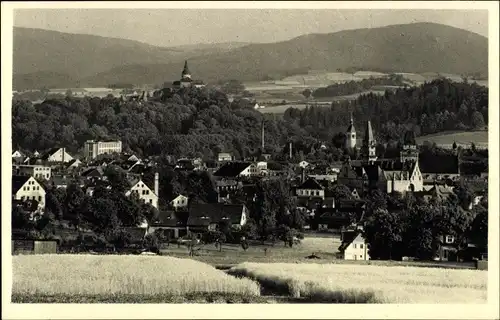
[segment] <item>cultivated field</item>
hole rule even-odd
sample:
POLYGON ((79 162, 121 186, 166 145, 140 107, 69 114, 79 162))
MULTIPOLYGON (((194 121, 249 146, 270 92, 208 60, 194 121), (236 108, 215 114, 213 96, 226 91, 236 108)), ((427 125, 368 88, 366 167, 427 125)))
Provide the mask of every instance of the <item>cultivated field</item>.
POLYGON ((260 293, 260 286, 255 282, 248 279, 237 279, 211 266, 194 260, 169 257, 152 256, 58 255, 22 255, 13 257, 13 301, 21 301, 34 302, 53 297, 57 300, 79 302, 79 296, 85 301, 94 300, 105 302, 117 296, 122 296, 127 302, 143 302, 143 298, 147 300, 154 300, 155 296, 170 300, 174 297, 181 299, 190 295, 205 296, 213 294, 222 297, 229 295, 237 295, 247 297, 258 297, 260 293))
POLYGON ((488 131, 472 131, 468 132, 445 132, 441 133, 417 137, 417 143, 421 144, 426 141, 433 143, 434 141, 438 146, 451 148, 451 147, 455 141, 459 145, 470 147, 472 142, 478 147, 488 147, 488 131))
POLYGON ((352 303, 487 303, 487 272, 474 270, 458 270, 429 268, 373 266, 341 264, 296 264, 276 263, 272 264, 244 263, 230 269, 228 273, 238 276, 244 276, 258 281, 270 291, 283 294, 287 294, 313 302, 352 303))

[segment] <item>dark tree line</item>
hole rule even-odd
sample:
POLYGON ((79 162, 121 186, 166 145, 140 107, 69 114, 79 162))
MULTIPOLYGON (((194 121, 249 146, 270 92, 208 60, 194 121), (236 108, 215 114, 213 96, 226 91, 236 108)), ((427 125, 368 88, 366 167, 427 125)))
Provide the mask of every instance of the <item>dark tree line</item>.
POLYGON ((450 235, 454 237, 459 250, 459 255, 463 256, 467 248, 467 244, 470 240, 484 250, 487 246, 488 240, 488 205, 487 196, 469 211, 468 205, 472 199, 471 191, 463 185, 455 189, 454 194, 446 200, 432 199, 427 203, 410 196, 405 198, 388 195, 375 191, 368 198, 367 218, 364 233, 370 246, 369 253, 372 259, 388 259, 399 260, 404 256, 413 257, 424 260, 432 260, 437 254, 440 236, 450 235))
MULTIPOLYGON (((223 92, 210 88, 196 89, 185 88, 177 92, 165 89, 161 97, 156 97, 156 102, 124 101, 119 98, 86 98, 64 97, 45 100, 42 104, 36 105, 24 100, 13 100, 12 114, 13 147, 28 150, 42 150, 64 145, 70 152, 78 152, 86 139, 121 139, 126 151, 132 151, 140 156, 153 155, 196 156, 212 160, 218 152, 232 152, 239 159, 259 153, 260 131, 264 115, 250 108, 241 99, 230 103, 223 92)), ((341 146, 338 137, 344 132, 353 111, 356 129, 362 134, 365 121, 371 120, 378 142, 400 142, 409 126, 413 128, 418 136, 447 130, 464 130, 481 128, 488 124, 488 89, 473 83, 453 83, 443 78, 417 87, 388 91, 382 96, 372 94, 362 95, 355 101, 334 102, 331 107, 311 107, 301 110, 290 108, 285 113, 283 119, 266 117, 265 121, 266 138, 264 151, 281 153, 286 160, 289 141, 294 143, 294 156, 311 154, 311 150, 323 142, 328 148, 326 158, 338 158, 341 146)))
POLYGON ((392 75, 389 77, 373 78, 373 77, 359 81, 351 81, 343 83, 334 84, 323 88, 319 88, 313 91, 312 95, 316 98, 327 97, 334 97, 338 96, 349 95, 366 91, 370 89, 375 86, 404 86, 405 84, 401 75, 392 75))

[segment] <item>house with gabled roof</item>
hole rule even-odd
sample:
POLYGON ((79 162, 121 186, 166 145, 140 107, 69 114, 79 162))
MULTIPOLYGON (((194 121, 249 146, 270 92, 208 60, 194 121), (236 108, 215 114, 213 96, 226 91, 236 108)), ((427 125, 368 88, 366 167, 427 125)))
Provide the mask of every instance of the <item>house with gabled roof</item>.
POLYGON ((66 148, 61 148, 57 147, 49 150, 40 158, 43 160, 49 162, 66 163, 72 160, 73 160, 73 158, 70 154, 66 152, 66 148))
POLYGON ((157 196, 158 191, 157 180, 153 189, 145 183, 140 177, 128 176, 127 181, 130 187, 126 192, 126 196, 130 196, 132 194, 136 194, 143 202, 151 204, 154 208, 158 209, 158 201, 159 197, 157 196))
POLYGON ((12 154, 12 158, 24 158, 24 156, 19 150, 15 150, 12 154))
POLYGON ((370 260, 369 250, 369 246, 366 240, 363 235, 362 230, 357 229, 355 230, 348 230, 343 232, 341 238, 342 243, 339 249, 339 258, 345 260, 370 260))
POLYGON ((102 167, 98 166, 99 167, 90 167, 86 169, 83 170, 80 176, 85 179, 90 180, 106 180, 107 178, 104 174, 104 169, 103 171, 102 167))
POLYGON ((257 168, 255 164, 251 162, 228 162, 222 166, 214 173, 214 177, 219 178, 237 178, 254 176, 258 174, 257 168))
POLYGON ((66 169, 75 169, 81 166, 82 164, 82 163, 79 159, 75 159, 75 158, 66 163, 66 169))
POLYGON ((169 202, 170 206, 174 208, 176 210, 182 210, 187 208, 188 206, 188 202, 189 198, 188 197, 181 194, 180 194, 175 197, 169 202))
POLYGON ((296 194, 298 197, 307 198, 317 198, 324 199, 325 195, 325 189, 318 181, 313 178, 309 178, 304 182, 296 188, 296 194))
POLYGON ((177 238, 182 237, 187 234, 187 223, 189 215, 189 211, 182 211, 160 210, 157 219, 153 221, 149 227, 148 232, 150 234, 155 233, 158 229, 164 233, 169 233, 170 238, 177 238))
POLYGON ((187 223, 189 230, 195 232, 199 232, 214 231, 218 230, 223 223, 226 223, 234 229, 239 229, 246 224, 248 217, 248 210, 244 204, 232 204, 210 203, 208 204, 192 204, 189 208, 189 217, 187 223))
POLYGON ((45 198, 46 192, 42 185, 32 176, 26 176, 12 175, 12 199, 21 201, 36 200, 38 203, 38 211, 43 213, 45 209, 45 198))

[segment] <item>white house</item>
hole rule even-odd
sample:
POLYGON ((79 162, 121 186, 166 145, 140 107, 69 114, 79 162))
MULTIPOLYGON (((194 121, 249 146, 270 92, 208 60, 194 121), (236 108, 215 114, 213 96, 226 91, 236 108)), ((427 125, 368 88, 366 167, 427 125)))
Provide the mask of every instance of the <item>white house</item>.
POLYGON ((32 177, 48 180, 51 178, 51 169, 49 166, 41 165, 43 164, 37 165, 27 165, 22 164, 24 165, 17 165, 13 166, 13 175, 34 176, 32 177))
POLYGON ((308 162, 303 160, 303 162, 302 160, 299 164, 299 167, 304 168, 305 168, 310 165, 309 164, 308 162))
POLYGON ((188 197, 187 197, 183 195, 179 195, 176 197, 171 201, 170 202, 171 206, 175 208, 177 211, 177 209, 186 208, 188 205, 188 197))
POLYGON ((21 152, 17 150, 12 153, 12 158, 22 158, 23 156, 21 152))
POLYGON ((130 189, 126 192, 126 196, 130 196, 133 193, 137 194, 140 199, 147 203, 151 204, 154 208, 158 209, 158 188, 159 182, 158 175, 156 172, 155 177, 155 182, 154 191, 150 188, 139 178, 133 178, 129 180, 130 185, 130 189))
POLYGON ((350 230, 342 233, 342 243, 339 249, 340 254, 340 258, 346 260, 371 260, 368 251, 368 245, 360 230, 350 230))
POLYGON ((73 157, 69 154, 67 153, 65 148, 54 148, 50 150, 42 157, 42 161, 43 160, 50 162, 60 162, 65 163, 69 162, 73 160, 73 157))
POLYGON ((218 160, 219 162, 228 161, 232 161, 233 159, 233 157, 231 153, 219 153, 218 156, 218 160))
POLYGON ((12 195, 13 199, 23 201, 32 200, 36 200, 38 203, 38 208, 40 212, 44 212, 45 208, 45 198, 46 192, 42 186, 31 176, 26 176, 12 175, 12 195))
POLYGON ((298 197, 309 198, 319 198, 324 199, 325 195, 325 191, 323 186, 318 183, 315 179, 311 178, 307 180, 299 186, 298 186, 296 190, 296 194, 298 197))

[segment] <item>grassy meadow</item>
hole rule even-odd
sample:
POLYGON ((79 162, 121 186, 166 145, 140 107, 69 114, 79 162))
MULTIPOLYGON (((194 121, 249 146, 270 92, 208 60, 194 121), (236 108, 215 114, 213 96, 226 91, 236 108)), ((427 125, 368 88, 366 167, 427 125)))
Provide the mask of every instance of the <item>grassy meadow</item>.
POLYGON ((236 276, 247 277, 256 280, 269 290, 314 302, 343 303, 487 303, 487 272, 474 270, 461 270, 399 266, 378 266, 339 264, 301 264, 279 263, 268 264, 250 263, 244 263, 230 269, 228 273, 236 276))
POLYGON ((33 302, 48 301, 71 302, 106 302, 142 302, 147 301, 166 302, 192 300, 199 302, 208 297, 215 302, 221 302, 226 297, 246 297, 246 299, 258 298, 260 294, 260 285, 249 279, 238 279, 199 261, 169 257, 155 256, 69 255, 20 255, 13 257, 13 287, 12 292, 13 302, 33 302))
POLYGON ((435 142, 438 146, 445 147, 451 147, 455 141, 457 145, 470 146, 472 141, 477 147, 488 147, 488 131, 465 131, 463 132, 444 132, 436 134, 428 135, 417 137, 417 143, 421 144, 427 141, 431 142, 431 143, 435 142))

